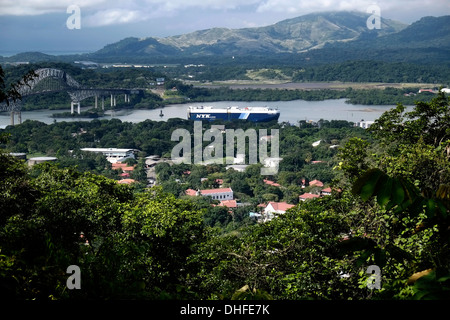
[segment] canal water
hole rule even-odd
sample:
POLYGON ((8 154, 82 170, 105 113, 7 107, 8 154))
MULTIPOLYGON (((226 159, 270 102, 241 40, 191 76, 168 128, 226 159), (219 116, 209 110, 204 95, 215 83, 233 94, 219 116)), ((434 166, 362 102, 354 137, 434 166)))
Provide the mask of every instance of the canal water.
MULTIPOLYGON (((225 101, 202 103, 176 104, 167 106, 162 109, 144 110, 132 109, 125 109, 112 111, 108 110, 105 116, 98 119, 109 119, 116 118, 122 121, 135 123, 144 121, 148 119, 156 121, 165 121, 170 118, 178 118, 187 119, 187 110, 188 106, 196 106, 209 105, 217 107, 240 106, 240 107, 263 106, 274 108, 278 108, 280 112, 279 122, 289 122, 294 124, 301 120, 308 120, 317 121, 321 119, 326 120, 345 120, 353 122, 358 122, 362 120, 371 121, 376 119, 383 113, 394 107, 394 105, 376 105, 375 106, 346 104, 346 99, 339 99, 335 100, 313 101, 302 100, 265 102, 260 101, 246 102, 235 102, 225 101), (159 116, 162 110, 163 117, 159 116)), ((54 113, 70 112, 70 104, 66 110, 48 110, 22 111, 22 122, 28 120, 37 120, 49 124, 62 121, 89 121, 93 119, 80 117, 56 118, 51 117, 54 113)), ((0 114, 0 128, 4 128, 11 123, 10 115, 7 111, 0 114)), ((19 121, 16 115, 15 122, 19 121)), ((83 111, 90 108, 82 108, 83 111)))

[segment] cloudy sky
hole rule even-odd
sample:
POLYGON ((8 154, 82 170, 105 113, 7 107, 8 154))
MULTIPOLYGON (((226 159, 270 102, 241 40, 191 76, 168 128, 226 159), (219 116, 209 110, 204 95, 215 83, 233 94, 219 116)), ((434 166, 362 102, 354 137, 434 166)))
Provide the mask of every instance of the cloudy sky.
POLYGON ((115 0, 0 0, 0 55, 4 55, 27 51, 38 51, 50 53, 75 52, 90 52, 100 49, 104 46, 130 36, 139 37, 165 37, 213 27, 241 28, 270 25, 282 20, 314 12, 338 10, 354 10, 366 12, 368 7, 375 4, 380 8, 382 17, 397 20, 409 24, 425 16, 441 16, 450 14, 450 0, 368 0, 248 0, 244 2, 240 0, 133 0, 129 1, 115 0))

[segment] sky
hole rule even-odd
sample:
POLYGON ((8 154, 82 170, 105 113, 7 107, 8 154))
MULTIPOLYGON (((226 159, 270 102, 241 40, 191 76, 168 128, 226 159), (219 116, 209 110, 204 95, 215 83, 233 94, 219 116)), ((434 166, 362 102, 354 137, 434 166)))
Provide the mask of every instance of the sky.
POLYGON ((395 20, 410 24, 425 16, 435 16, 450 15, 450 0, 359 0, 245 0, 172 0, 58 0, 0 0, 0 55, 6 56, 20 52, 37 51, 53 54, 92 52, 100 49, 107 45, 128 37, 166 37, 215 27, 238 28, 264 26, 273 24, 279 21, 315 12, 348 10, 365 12, 373 4, 380 8, 381 17, 395 20))

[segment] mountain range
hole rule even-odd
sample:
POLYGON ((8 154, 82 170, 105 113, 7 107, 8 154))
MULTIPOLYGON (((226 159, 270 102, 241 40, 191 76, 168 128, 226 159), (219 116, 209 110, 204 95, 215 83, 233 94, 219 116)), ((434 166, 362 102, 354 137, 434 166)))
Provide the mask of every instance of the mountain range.
MULTIPOLYGON (((190 57, 214 57, 233 56, 240 57, 255 56, 268 58, 283 55, 294 55, 303 61, 313 61, 318 63, 368 59, 422 63, 427 62, 450 62, 450 16, 432 17, 424 17, 410 25, 381 17, 381 28, 370 30, 367 25, 370 14, 350 11, 314 13, 281 21, 272 25, 261 27, 236 29, 222 28, 213 28, 170 37, 160 38, 153 37, 143 38, 130 37, 108 45, 93 53, 68 57, 64 59, 83 59, 101 62, 149 62, 190 57)), ((27 53, 1 59, 5 61, 19 61, 24 59, 41 61, 55 58, 41 53, 27 53)))
POLYGON ((323 48, 326 44, 344 43, 357 40, 374 34, 378 37, 395 33, 407 28, 406 24, 387 19, 381 18, 381 28, 371 32, 367 27, 368 14, 357 12, 326 12, 306 15, 291 19, 284 20, 272 25, 261 27, 236 29, 220 28, 207 29, 181 35, 162 38, 155 38, 151 37, 142 39, 130 37, 106 46, 94 54, 96 55, 121 56, 129 54, 142 55, 191 55, 197 56, 212 55, 238 55, 292 53, 301 53, 310 50, 323 48))

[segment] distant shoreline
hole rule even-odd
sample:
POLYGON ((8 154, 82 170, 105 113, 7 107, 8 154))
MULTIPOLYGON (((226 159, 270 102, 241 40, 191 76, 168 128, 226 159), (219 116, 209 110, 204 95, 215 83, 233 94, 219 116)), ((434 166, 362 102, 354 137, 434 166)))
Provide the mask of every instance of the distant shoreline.
POLYGON ((348 88, 359 89, 384 89, 388 87, 397 88, 422 88, 435 87, 437 84, 419 83, 404 83, 364 82, 277 82, 266 82, 268 83, 253 81, 217 81, 203 84, 201 83, 195 84, 191 83, 196 87, 209 88, 228 87, 231 89, 276 89, 299 90, 319 90, 323 89, 338 90, 344 90, 348 88))

